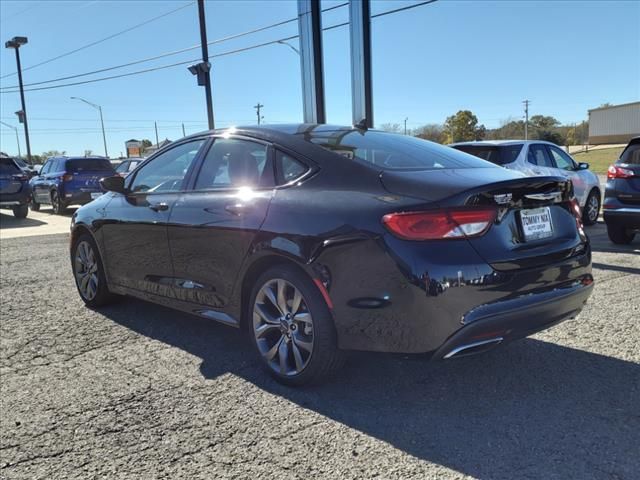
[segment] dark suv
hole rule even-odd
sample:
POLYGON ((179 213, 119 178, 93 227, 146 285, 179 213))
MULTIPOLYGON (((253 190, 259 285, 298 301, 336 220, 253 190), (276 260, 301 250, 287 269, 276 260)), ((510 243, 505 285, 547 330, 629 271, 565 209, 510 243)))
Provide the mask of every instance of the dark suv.
POLYGON ((628 244, 633 240, 635 235, 640 229, 640 137, 635 137, 629 143, 615 164, 609 167, 607 175, 607 181, 603 206, 603 214, 607 227, 608 235, 611 241, 617 244, 628 244))
POLYGON ((28 175, 24 173, 13 158, 4 155, 0 157, 0 208, 10 208, 16 218, 25 218, 28 214, 28 205, 31 196, 31 192, 28 175))
POLYGON ((67 206, 74 204, 83 205, 98 197, 103 193, 99 183, 100 178, 113 176, 115 172, 109 160, 103 157, 52 157, 47 160, 38 174, 30 180, 33 193, 33 199, 31 205, 32 210, 36 211, 40 210, 40 204, 51 204, 55 214, 62 214, 67 206))

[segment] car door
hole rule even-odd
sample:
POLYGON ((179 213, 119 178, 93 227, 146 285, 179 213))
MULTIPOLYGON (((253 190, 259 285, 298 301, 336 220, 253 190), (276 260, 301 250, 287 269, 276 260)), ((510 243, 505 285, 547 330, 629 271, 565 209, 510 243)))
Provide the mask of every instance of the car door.
POLYGON ((152 158, 130 178, 126 178, 126 194, 112 193, 112 199, 105 208, 102 228, 106 262, 110 281, 126 288, 166 296, 172 296, 173 268, 168 245, 167 224, 173 205, 183 191, 202 145, 206 142, 206 137, 183 142, 161 152, 152 158))
POLYGON ((556 175, 555 169, 549 153, 544 144, 536 143, 532 143, 528 145, 527 161, 531 166, 531 173, 535 176, 552 176, 556 175))
POLYGON ((190 302, 215 308, 222 308, 228 303, 238 272, 254 238, 265 218, 274 187, 274 170, 272 164, 272 148, 267 144, 244 138, 232 137, 228 138, 215 138, 203 159, 193 183, 193 188, 180 196, 171 213, 168 231, 169 241, 180 298, 190 302))
POLYGON ((581 206, 585 204, 588 191, 588 184, 591 173, 587 170, 579 170, 577 165, 570 156, 558 147, 551 145, 547 145, 551 157, 555 165, 556 174, 570 178, 573 184, 575 197, 576 196, 581 206))

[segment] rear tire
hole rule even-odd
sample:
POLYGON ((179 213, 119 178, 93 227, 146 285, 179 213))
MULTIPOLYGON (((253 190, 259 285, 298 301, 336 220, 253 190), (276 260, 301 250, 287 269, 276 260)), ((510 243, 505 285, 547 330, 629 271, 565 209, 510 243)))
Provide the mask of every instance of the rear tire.
POLYGON ((338 349, 336 332, 331 313, 319 289, 306 274, 291 266, 278 266, 265 271, 257 280, 251 292, 249 305, 245 318, 251 340, 263 365, 277 381, 286 385, 297 386, 319 383, 323 381, 338 369, 344 362, 344 353, 338 349))
POLYGON ((12 208, 14 217, 19 219, 23 219, 27 217, 29 209, 27 204, 23 204, 23 205, 16 206, 12 208))
POLYGON ((65 206, 62 199, 61 199, 57 190, 52 190, 50 196, 51 194, 51 204, 53 209, 53 213, 58 215, 62 215, 64 212, 66 207, 65 206))
POLYGON ((600 196, 599 192, 594 188, 589 194, 586 201, 582 214, 582 220, 584 225, 589 226, 594 225, 597 221, 599 213, 600 207, 600 196))
POLYGON ((623 226, 617 225, 607 224, 607 233, 609 238, 613 243, 618 244, 629 244, 634 240, 635 234, 631 232, 623 226))
POLYGON ((113 302, 117 297, 109 291, 102 260, 95 242, 91 235, 86 233, 79 236, 75 241, 71 250, 71 259, 72 269, 76 285, 81 298, 86 305, 93 308, 103 306, 113 302))

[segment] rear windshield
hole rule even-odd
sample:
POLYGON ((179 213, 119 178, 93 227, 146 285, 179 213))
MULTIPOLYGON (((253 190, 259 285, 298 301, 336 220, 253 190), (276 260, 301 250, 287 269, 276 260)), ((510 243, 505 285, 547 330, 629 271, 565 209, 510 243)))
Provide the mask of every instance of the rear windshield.
POLYGON ((68 160, 66 163, 66 171, 72 172, 93 171, 114 171, 110 161, 105 159, 78 159, 76 160, 68 160))
POLYGON ((21 173, 21 171, 11 158, 0 158, 0 174, 7 175, 12 175, 17 173, 21 173))
POLYGON ((454 148, 482 159, 498 165, 503 165, 511 163, 515 160, 520 153, 523 147, 523 144, 514 144, 512 145, 503 145, 499 146, 485 145, 457 145, 452 147, 454 148))
POLYGON ((623 152, 618 162, 617 163, 631 164, 640 165, 640 143, 635 143, 628 146, 623 152))
POLYGON ((461 168, 485 168, 493 165, 445 146, 413 137, 390 133, 370 130, 366 131, 358 130, 325 130, 319 129, 301 134, 305 140, 322 147, 346 158, 371 164, 378 168, 387 170, 410 169, 423 170, 461 168))

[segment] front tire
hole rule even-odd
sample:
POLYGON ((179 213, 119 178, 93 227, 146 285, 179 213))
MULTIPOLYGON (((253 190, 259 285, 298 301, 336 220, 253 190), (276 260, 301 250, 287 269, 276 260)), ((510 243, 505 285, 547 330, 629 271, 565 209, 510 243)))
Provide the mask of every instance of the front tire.
POLYGON ((53 209, 53 213, 58 215, 62 215, 63 214, 65 210, 65 206, 57 190, 52 190, 51 195, 51 204, 53 209))
POLYGON ((635 234, 631 232, 623 226, 610 224, 607 224, 607 233, 609 238, 612 242, 616 244, 620 244, 624 245, 629 244, 634 240, 635 234))
POLYGON ((600 208, 600 196, 599 192, 594 188, 589 194, 586 201, 582 216, 583 224, 588 226, 593 225, 597 222, 598 217, 600 208))
POLYGON ((40 203, 37 203, 33 197, 29 205, 29 206, 32 211, 38 212, 40 209, 40 203))
POLYGON ((12 208, 13 214, 15 218, 22 219, 26 218, 28 214, 29 209, 27 204, 23 204, 23 205, 16 206, 12 208))
POLYGON ((331 313, 318 288, 307 275, 290 266, 281 266, 267 270, 259 277, 254 286, 250 298, 250 309, 247 313, 247 325, 253 343, 263 364, 277 381, 287 385, 299 386, 321 382, 338 369, 342 363, 344 354, 337 348, 337 337, 331 313))
POLYGON ((83 234, 76 239, 71 250, 71 260, 74 277, 77 288, 81 298, 86 305, 90 307, 97 307, 109 304, 114 300, 115 296, 109 292, 102 260, 94 240, 89 234, 83 234))

